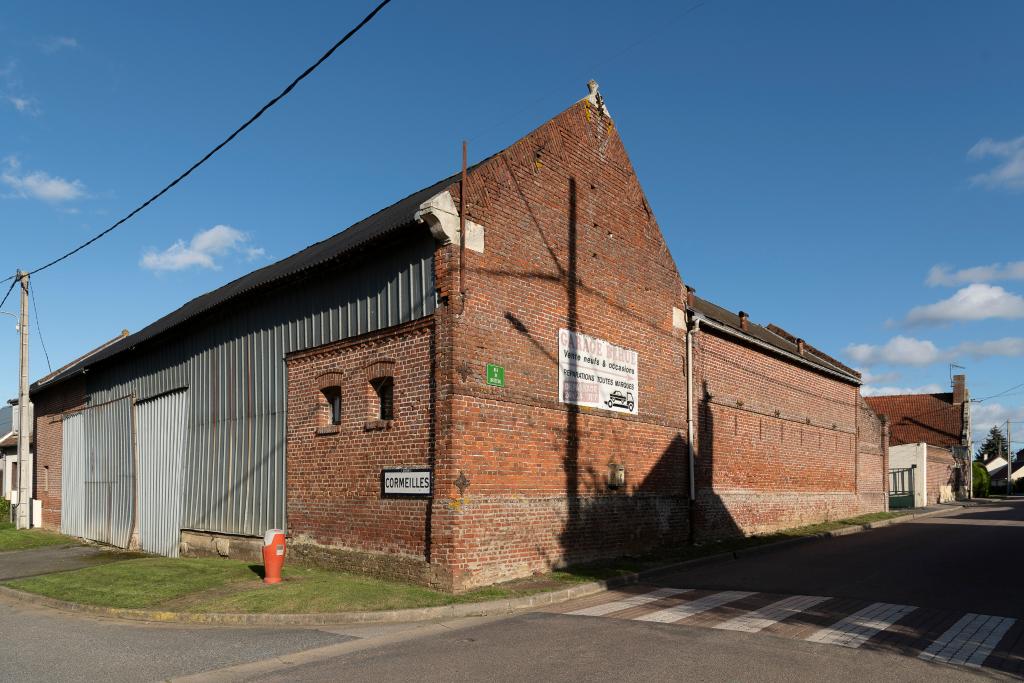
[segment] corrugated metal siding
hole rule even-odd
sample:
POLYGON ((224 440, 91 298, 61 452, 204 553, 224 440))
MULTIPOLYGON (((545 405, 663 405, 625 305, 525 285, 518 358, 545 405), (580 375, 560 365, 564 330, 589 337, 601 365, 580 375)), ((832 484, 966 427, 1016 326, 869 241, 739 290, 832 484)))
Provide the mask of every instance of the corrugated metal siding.
POLYGON ((187 327, 183 333, 155 347, 126 351, 110 362, 94 368, 85 376, 92 404, 129 393, 141 400, 183 387, 190 388, 184 442, 182 528, 260 536, 269 528, 286 528, 285 478, 286 376, 284 356, 288 353, 362 334, 430 315, 434 312, 433 240, 425 232, 423 237, 367 259, 363 264, 325 270, 308 279, 228 307, 214 319, 187 327))
POLYGON ((123 398, 84 410, 86 457, 84 492, 84 514, 85 522, 84 537, 123 548, 127 547, 131 535, 134 512, 134 465, 131 433, 132 413, 132 402, 130 398, 123 398))
POLYGON ((84 487, 86 464, 86 453, 84 433, 84 417, 81 412, 64 418, 62 429, 63 433, 62 440, 61 510, 61 533, 82 538, 85 534, 85 498, 84 487))
POLYGON ((141 546, 144 551, 172 557, 178 557, 181 523, 182 495, 182 456, 184 448, 185 421, 188 396, 187 391, 177 391, 136 405, 136 431, 139 471, 138 489, 139 501, 139 533, 141 546))

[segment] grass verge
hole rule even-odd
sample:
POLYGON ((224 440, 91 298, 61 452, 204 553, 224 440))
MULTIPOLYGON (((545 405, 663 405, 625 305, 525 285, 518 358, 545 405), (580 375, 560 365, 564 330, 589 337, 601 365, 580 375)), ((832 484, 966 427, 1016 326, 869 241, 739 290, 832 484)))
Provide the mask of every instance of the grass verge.
POLYGON ((741 550, 790 539, 813 536, 841 529, 890 519, 910 514, 913 510, 872 513, 850 518, 793 528, 769 534, 730 538, 663 549, 650 554, 571 567, 551 573, 552 579, 565 583, 579 583, 597 580, 605 580, 670 564, 741 550))
POLYGON ((71 538, 39 529, 17 529, 14 524, 7 522, 0 522, 0 552, 6 551, 30 549, 49 546, 68 545, 76 542, 71 538))
POLYGON ((119 608, 156 609, 191 612, 286 613, 365 611, 424 607, 516 597, 546 589, 542 587, 499 586, 453 595, 414 585, 382 580, 359 575, 313 568, 291 567, 284 570, 282 583, 272 586, 261 584, 261 567, 238 561, 215 558, 150 558, 125 561, 77 570, 15 580, 5 584, 12 588, 71 602, 119 608))
POLYGON ((13 588, 66 601, 120 608, 157 609, 203 613, 322 613, 383 610, 426 607, 518 597, 595 580, 606 579, 700 557, 749 548, 781 540, 803 537, 898 517, 910 511, 872 514, 792 529, 768 535, 739 538, 673 548, 645 556, 586 565, 454 595, 419 586, 383 580, 355 574, 302 567, 285 567, 282 584, 267 587, 261 583, 261 566, 221 558, 177 559, 148 557, 12 581, 5 584, 13 588))

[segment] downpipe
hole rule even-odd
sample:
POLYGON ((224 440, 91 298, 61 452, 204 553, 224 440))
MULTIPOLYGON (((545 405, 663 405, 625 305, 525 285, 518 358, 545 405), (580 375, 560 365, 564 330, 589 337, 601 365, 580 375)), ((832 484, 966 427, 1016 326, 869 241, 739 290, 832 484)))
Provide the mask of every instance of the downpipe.
POLYGON ((701 318, 690 314, 686 334, 686 381, 687 403, 687 425, 689 500, 688 509, 689 543, 694 545, 696 532, 695 513, 696 509, 695 498, 696 493, 695 472, 693 391, 693 337, 699 329, 701 318))

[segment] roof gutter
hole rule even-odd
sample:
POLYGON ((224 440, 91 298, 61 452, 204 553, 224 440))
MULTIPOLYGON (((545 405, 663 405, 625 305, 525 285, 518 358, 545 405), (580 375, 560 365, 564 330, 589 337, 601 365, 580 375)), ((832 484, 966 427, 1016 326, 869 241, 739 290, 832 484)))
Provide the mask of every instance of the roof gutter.
POLYGON ((702 314, 691 309, 691 316, 702 324, 761 348, 782 356, 792 361, 816 371, 822 372, 861 387, 862 382, 859 378, 810 362, 805 358, 766 343, 752 336, 706 317, 702 314))

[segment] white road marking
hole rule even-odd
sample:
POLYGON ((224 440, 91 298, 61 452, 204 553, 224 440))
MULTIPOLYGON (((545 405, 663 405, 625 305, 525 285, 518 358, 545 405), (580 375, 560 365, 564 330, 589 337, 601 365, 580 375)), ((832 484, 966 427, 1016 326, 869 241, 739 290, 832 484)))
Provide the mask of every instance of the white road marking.
POLYGON ((651 592, 635 595, 608 603, 601 604, 567 613, 572 615, 601 616, 656 601, 663 598, 672 597, 692 591, 693 589, 660 588, 651 592))
POLYGON ((634 620, 664 623, 671 623, 715 608, 722 605, 756 594, 752 592, 728 591, 708 596, 689 602, 638 617, 634 620))
POLYGON ((831 626, 820 630, 807 638, 807 641, 838 645, 851 648, 858 648, 875 635, 891 626, 908 614, 914 611, 916 607, 878 602, 848 616, 831 626))
POLYGON ((1015 624, 1015 619, 970 613, 965 615, 933 642, 919 657, 923 660, 980 667, 1006 633, 1015 624))
POLYGON ((718 629, 730 630, 755 633, 830 599, 826 597, 814 596, 792 596, 714 626, 718 629))

